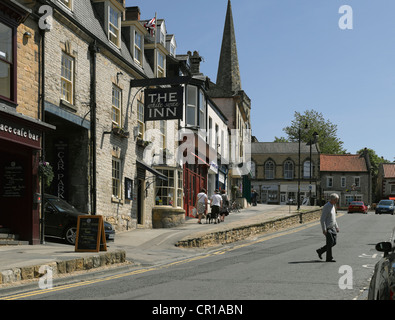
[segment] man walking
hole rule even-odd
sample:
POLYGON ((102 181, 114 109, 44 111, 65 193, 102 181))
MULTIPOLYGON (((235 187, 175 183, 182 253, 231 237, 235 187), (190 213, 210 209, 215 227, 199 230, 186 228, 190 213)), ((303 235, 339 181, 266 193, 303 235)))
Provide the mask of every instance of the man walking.
POLYGON ((326 252, 326 262, 337 262, 333 259, 332 252, 332 247, 336 245, 337 235, 339 231, 338 225, 336 221, 336 210, 335 206, 339 199, 338 195, 334 193, 330 195, 330 199, 328 203, 325 204, 322 210, 321 218, 320 220, 323 232, 326 238, 326 245, 321 248, 317 249, 316 251, 320 259, 322 259, 322 254, 326 252))

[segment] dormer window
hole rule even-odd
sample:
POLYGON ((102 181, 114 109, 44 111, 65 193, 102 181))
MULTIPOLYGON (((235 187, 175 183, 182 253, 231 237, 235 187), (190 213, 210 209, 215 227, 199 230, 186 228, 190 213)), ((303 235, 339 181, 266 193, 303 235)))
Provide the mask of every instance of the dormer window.
POLYGON ((73 10, 72 5, 73 7, 73 0, 59 0, 59 2, 66 6, 68 9, 72 11, 73 10))
POLYGON ((120 33, 121 17, 121 13, 110 4, 109 7, 108 31, 108 36, 110 41, 118 47, 120 47, 120 33))
POLYGON ((165 57, 162 53, 158 52, 157 68, 157 77, 160 78, 165 77, 165 57))
POLYGON ((141 66, 143 63, 143 52, 142 54, 143 48, 143 37, 139 32, 135 31, 134 44, 134 58, 136 62, 138 62, 141 66))

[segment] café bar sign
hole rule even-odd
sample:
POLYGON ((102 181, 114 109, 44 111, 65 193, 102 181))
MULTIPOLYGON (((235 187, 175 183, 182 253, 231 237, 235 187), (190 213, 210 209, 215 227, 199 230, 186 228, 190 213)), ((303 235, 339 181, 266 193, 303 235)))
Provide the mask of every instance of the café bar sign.
POLYGON ((0 139, 4 139, 10 141, 22 144, 31 147, 35 148, 40 149, 40 140, 41 136, 40 132, 31 128, 27 128, 21 125, 5 119, 0 119, 0 139))
POLYGON ((144 118, 145 122, 150 121, 183 119, 183 94, 184 92, 183 87, 179 86, 179 87, 166 88, 152 89, 145 89, 145 107, 144 118))

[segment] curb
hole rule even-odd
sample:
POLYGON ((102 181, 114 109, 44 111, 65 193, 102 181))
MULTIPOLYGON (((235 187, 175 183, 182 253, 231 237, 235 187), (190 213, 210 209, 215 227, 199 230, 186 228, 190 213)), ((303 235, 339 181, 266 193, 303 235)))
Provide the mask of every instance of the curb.
POLYGON ((50 269, 53 277, 60 275, 70 275, 75 272, 80 271, 84 271, 93 269, 127 262, 126 261, 126 252, 123 250, 117 250, 117 251, 101 253, 94 255, 66 260, 62 260, 50 262, 44 264, 31 266, 19 267, 0 271, 0 286, 6 284, 10 284, 21 281, 28 280, 37 280, 45 275, 50 269))
POLYGON ((258 223, 236 227, 225 230, 217 231, 200 236, 189 236, 179 241, 175 244, 176 247, 185 248, 202 248, 219 245, 229 244, 237 241, 244 240, 252 236, 266 233, 279 231, 296 225, 300 225, 300 219, 302 218, 303 223, 319 220, 321 216, 321 210, 314 210, 296 214, 286 217, 278 218, 260 223, 258 223))

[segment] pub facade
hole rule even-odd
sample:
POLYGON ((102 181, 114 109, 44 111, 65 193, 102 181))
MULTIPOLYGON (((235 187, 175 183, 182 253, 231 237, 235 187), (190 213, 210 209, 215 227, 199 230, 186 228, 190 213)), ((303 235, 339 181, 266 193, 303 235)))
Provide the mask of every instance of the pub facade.
POLYGON ((32 9, 14 1, 3 0, 0 4, 0 155, 0 229, 9 234, 14 234, 19 240, 26 241, 31 244, 38 244, 42 241, 41 232, 41 181, 40 169, 45 163, 43 156, 43 138, 46 132, 51 132, 56 128, 43 122, 42 103, 39 97, 42 92, 41 70, 43 66, 40 55, 42 36, 38 27, 38 21, 31 15, 32 9))

